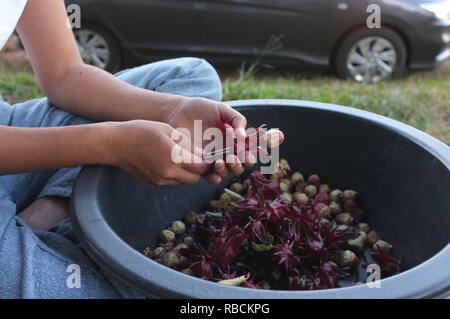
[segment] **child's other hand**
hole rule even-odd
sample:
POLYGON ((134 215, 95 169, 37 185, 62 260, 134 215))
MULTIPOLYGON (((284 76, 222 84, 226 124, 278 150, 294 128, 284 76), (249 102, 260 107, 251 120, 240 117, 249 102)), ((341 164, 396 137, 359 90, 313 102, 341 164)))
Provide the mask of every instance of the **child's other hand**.
POLYGON ((124 122, 108 122, 104 124, 107 126, 106 142, 106 164, 118 167, 137 180, 147 185, 165 186, 163 185, 193 184, 197 183, 202 175, 209 169, 209 165, 202 160, 201 156, 194 155, 190 147, 190 143, 183 143, 187 138, 179 132, 173 132, 176 130, 169 125, 164 123, 140 120, 124 122), (181 156, 181 163, 175 163, 172 158, 174 150, 181 156), (174 134, 179 137, 176 143, 172 138, 174 134))

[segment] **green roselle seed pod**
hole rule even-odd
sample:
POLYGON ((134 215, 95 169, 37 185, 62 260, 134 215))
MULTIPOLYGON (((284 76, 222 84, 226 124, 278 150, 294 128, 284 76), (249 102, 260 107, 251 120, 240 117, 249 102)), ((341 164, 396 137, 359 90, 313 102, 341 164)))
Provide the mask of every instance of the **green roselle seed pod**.
POLYGON ((349 250, 344 250, 346 251, 339 251, 338 254, 338 264, 342 267, 348 267, 352 268, 356 267, 359 263, 359 260, 355 253, 349 250))
POLYGON ((299 183, 304 181, 304 179, 303 175, 299 172, 294 172, 291 176, 290 181, 295 185, 299 184, 299 183))
POLYGON ((192 247, 194 243, 194 241, 193 237, 189 236, 188 236, 183 239, 183 243, 189 247, 192 247))
POLYGON ((168 251, 170 252, 165 253, 162 258, 162 264, 168 267, 174 267, 179 265, 180 263, 180 259, 178 255, 174 252, 172 251, 168 251))
POLYGON ((339 202, 341 200, 342 196, 342 191, 338 189, 336 189, 330 192, 330 199, 335 202, 339 202))
POLYGON ((319 192, 321 192, 330 193, 331 189, 330 188, 327 184, 321 184, 319 187, 319 192))
POLYGON ((313 198, 317 193, 317 189, 315 185, 308 185, 306 188, 305 186, 304 193, 308 195, 308 197, 313 198))
POLYGON ((320 183, 320 178, 317 174, 313 174, 308 177, 308 183, 316 185, 319 185, 320 183))
POLYGON ((244 190, 244 186, 240 183, 233 183, 230 187, 230 189, 234 192, 238 194, 243 194, 244 190))
POLYGON ((146 257, 150 258, 154 255, 153 254, 150 248, 148 247, 146 247, 143 252, 143 253, 146 257))
POLYGON ((180 221, 176 220, 178 221, 173 221, 170 225, 168 229, 172 231, 176 236, 179 236, 185 233, 186 231, 186 225, 181 221, 180 221))
POLYGON ((378 234, 374 231, 373 230, 371 231, 367 234, 368 236, 368 244, 372 246, 379 240, 379 238, 378 234))
POLYGON ((330 210, 332 215, 335 216, 340 213, 342 212, 342 210, 339 204, 339 203, 332 201, 329 205, 330 210))
POLYGON ((314 212, 318 217, 319 218, 329 218, 331 217, 331 213, 330 209, 326 204, 322 203, 316 203, 314 207, 314 212))
POLYGON ((285 192, 289 192, 292 186, 292 184, 290 180, 286 178, 284 179, 280 182, 280 187, 281 191, 285 192))
POLYGON ((170 230, 166 229, 160 232, 160 237, 159 237, 161 242, 164 243, 172 243, 176 242, 176 236, 174 232, 170 230))
POLYGON ((390 254, 392 247, 392 245, 387 242, 382 240, 378 240, 373 246, 373 248, 372 248, 374 252, 377 252, 381 254, 390 254))
POLYGON ((343 224, 342 225, 338 225, 336 228, 336 230, 341 231, 346 231, 349 227, 347 225, 343 224))
POLYGON ((341 213, 336 216, 336 221, 338 224, 351 225, 353 222, 353 217, 348 213, 341 213))
POLYGON ((364 245, 364 238, 362 234, 360 236, 354 239, 349 241, 348 243, 351 249, 352 250, 356 253, 360 253, 363 251, 364 245))
POLYGON ((294 201, 298 206, 302 205, 306 205, 308 203, 309 199, 309 198, 306 194, 299 192, 297 192, 293 194, 293 199, 294 201))
POLYGON ((193 274, 190 268, 184 268, 186 269, 182 269, 181 272, 187 275, 188 275, 192 276, 193 274))
POLYGON ((358 230, 368 233, 370 229, 368 224, 366 223, 359 223, 357 226, 358 230))
POLYGON ((293 200, 292 194, 288 192, 284 192, 280 195, 280 199, 286 203, 289 204, 291 204, 293 200))
POLYGON ((357 194, 358 193, 352 190, 345 190, 342 195, 345 200, 354 200, 357 194))
POLYGON ((188 225, 192 225, 195 224, 196 220, 196 218, 197 214, 195 212, 191 211, 187 213, 186 217, 186 221, 188 225))

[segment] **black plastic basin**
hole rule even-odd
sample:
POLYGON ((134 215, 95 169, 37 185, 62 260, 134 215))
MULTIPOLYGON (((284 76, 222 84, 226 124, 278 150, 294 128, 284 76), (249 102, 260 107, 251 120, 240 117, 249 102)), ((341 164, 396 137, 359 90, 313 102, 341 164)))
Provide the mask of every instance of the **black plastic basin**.
POLYGON ((256 127, 265 122, 270 127, 282 129, 287 137, 280 151, 281 156, 288 159, 292 167, 306 174, 317 173, 331 186, 343 189, 349 188, 358 190, 368 223, 385 239, 394 245, 395 256, 404 258, 404 273, 381 280, 381 288, 370 288, 366 285, 318 291, 280 291, 258 290, 226 286, 198 279, 167 268, 140 254, 147 245, 155 246, 157 234, 173 220, 182 218, 190 210, 197 211, 209 200, 216 196, 224 185, 212 186, 203 181, 194 186, 147 188, 115 168, 98 166, 84 167, 77 181, 72 198, 72 219, 76 233, 88 254, 102 267, 123 281, 150 296, 200 298, 378 298, 439 297, 446 296, 450 290, 450 166, 450 147, 407 125, 370 113, 341 106, 301 101, 275 100, 250 100, 229 103, 246 115, 250 126, 256 127))

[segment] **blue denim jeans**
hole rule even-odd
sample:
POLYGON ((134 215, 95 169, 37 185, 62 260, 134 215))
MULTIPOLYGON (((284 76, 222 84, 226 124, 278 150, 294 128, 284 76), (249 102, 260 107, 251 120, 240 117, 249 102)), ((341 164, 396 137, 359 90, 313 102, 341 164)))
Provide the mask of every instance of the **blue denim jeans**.
MULTIPOLYGON (((86 256, 72 232, 70 220, 66 220, 47 232, 32 230, 15 215, 40 197, 49 196, 70 197, 75 180, 82 167, 72 167, 58 170, 33 172, 13 175, 0 176, 0 298, 131 298, 142 297, 140 293, 123 285, 101 270, 86 256), (78 272, 80 276, 81 288, 68 284, 78 272), (80 272, 76 271, 68 265, 78 265, 80 272)), ((201 97, 221 101, 222 91, 219 78, 212 66, 202 59, 192 58, 180 58, 162 61, 120 72, 116 76, 122 80, 136 86, 160 92, 170 93, 193 97, 201 97)), ((65 111, 51 104, 47 98, 33 100, 11 106, 2 100, 0 95, 0 125, 23 127, 50 127, 93 123, 90 120, 65 111)))

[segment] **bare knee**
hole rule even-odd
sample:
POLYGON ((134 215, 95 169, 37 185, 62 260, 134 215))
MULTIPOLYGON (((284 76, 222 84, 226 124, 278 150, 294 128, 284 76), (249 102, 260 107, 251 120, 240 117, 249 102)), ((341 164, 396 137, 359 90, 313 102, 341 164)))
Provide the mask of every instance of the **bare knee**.
POLYGON ((63 220, 69 217, 69 199, 60 197, 44 197, 38 199, 25 209, 17 215, 20 218, 31 228, 35 230, 47 230, 56 225, 63 220))

